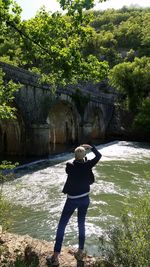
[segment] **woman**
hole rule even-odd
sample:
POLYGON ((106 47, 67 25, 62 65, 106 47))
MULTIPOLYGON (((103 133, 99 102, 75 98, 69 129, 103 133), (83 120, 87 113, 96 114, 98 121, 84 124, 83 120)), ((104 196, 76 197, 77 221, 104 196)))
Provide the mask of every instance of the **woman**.
POLYGON ((62 191, 65 194, 67 194, 67 198, 60 218, 56 235, 56 239, 54 247, 54 251, 53 255, 46 258, 48 265, 55 266, 59 266, 59 255, 61 251, 61 248, 63 240, 65 229, 70 218, 75 210, 77 208, 78 225, 79 233, 79 246, 78 250, 74 255, 77 260, 83 260, 83 254, 85 239, 85 219, 88 207, 90 202, 89 199, 90 186, 94 181, 94 175, 92 169, 100 159, 102 155, 100 153, 95 147, 87 144, 83 144, 75 149, 75 160, 71 163, 67 161, 66 168, 67 178, 66 182, 62 191), (88 160, 86 158, 86 149, 90 149, 95 155, 94 159, 88 160))

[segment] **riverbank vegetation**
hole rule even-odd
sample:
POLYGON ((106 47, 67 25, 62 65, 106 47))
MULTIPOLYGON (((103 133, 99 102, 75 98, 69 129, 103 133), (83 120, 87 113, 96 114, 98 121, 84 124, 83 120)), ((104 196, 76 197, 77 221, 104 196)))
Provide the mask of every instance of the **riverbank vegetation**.
POLYGON ((3 193, 3 189, 4 183, 10 181, 14 179, 14 175, 13 174, 10 170, 11 170, 18 164, 12 164, 12 163, 7 161, 3 161, 0 165, 0 222, 1 230, 3 231, 8 229, 11 223, 11 219, 10 218, 12 207, 11 203, 4 197, 3 193))
MULTIPOLYGON (((7 120, 14 119, 15 117, 15 113, 16 109, 14 108, 12 104, 14 99, 14 93, 20 88, 20 84, 16 84, 11 81, 10 80, 7 84, 4 80, 4 78, 5 74, 0 69, 0 121, 3 120, 7 120)), ((6 161, 2 161, 0 165, 0 225, 3 230, 8 228, 10 223, 9 218, 8 220, 11 210, 11 203, 7 201, 3 195, 3 187, 4 183, 8 181, 13 179, 14 178, 13 174, 8 171, 12 169, 18 164, 13 164, 10 162, 6 161)))
POLYGON ((109 245, 104 242, 102 246, 103 248, 103 252, 108 260, 113 263, 117 266, 130 267, 148 267, 150 264, 150 257, 149 253, 150 249, 150 194, 144 195, 139 197, 134 204, 130 197, 121 216, 121 223, 116 227, 108 232, 109 240, 109 245))
POLYGON ((15 97, 14 94, 20 87, 20 85, 15 83, 12 81, 10 81, 6 83, 4 79, 5 77, 5 75, 1 69, 0 70, 0 120, 3 119, 3 120, 16 118, 15 117, 15 109, 12 104, 15 97))

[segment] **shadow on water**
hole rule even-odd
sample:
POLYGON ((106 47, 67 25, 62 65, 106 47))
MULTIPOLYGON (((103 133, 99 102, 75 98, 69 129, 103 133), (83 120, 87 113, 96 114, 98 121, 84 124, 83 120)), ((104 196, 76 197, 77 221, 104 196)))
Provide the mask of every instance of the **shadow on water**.
POLYGON ((11 163, 13 164, 17 162, 20 164, 18 165, 22 165, 30 163, 37 161, 44 160, 48 160, 51 156, 52 158, 55 157, 57 155, 69 152, 72 152, 75 146, 74 147, 70 145, 62 145, 58 144, 58 145, 54 147, 56 148, 52 148, 50 154, 48 155, 39 156, 35 155, 31 156, 21 155, 10 155, 6 154, 0 155, 0 163, 4 160, 9 161, 13 162, 11 163))
MULTIPOLYGON (((45 156, 28 157, 22 156, 18 157, 14 156, 6 156, 5 160, 10 161, 14 164, 17 162, 20 165, 18 166, 12 170, 5 170, 5 173, 9 173, 12 172, 16 174, 16 178, 18 178, 26 174, 31 174, 36 171, 45 169, 45 168, 56 165, 57 164, 62 163, 73 158, 74 156, 74 149, 80 144, 75 144, 77 145, 57 145, 50 155, 45 156)), ((95 144, 98 148, 105 147, 109 146, 118 142, 119 141, 112 141, 114 142, 110 142, 104 143, 104 142, 95 144)), ((0 159, 0 163, 4 160, 1 156, 0 159)))
POLYGON ((73 158, 73 153, 62 153, 55 156, 51 156, 47 158, 42 159, 30 162, 31 163, 25 163, 27 164, 20 165, 12 170, 5 170, 5 173, 9 174, 7 173, 13 172, 17 178, 21 177, 23 175, 27 174, 31 174, 35 172, 35 171, 39 171, 44 169, 55 165, 61 163, 65 162, 65 161, 70 159, 73 158))
POLYGON ((7 173, 13 172, 17 177, 15 178, 18 178, 24 174, 30 173, 31 174, 36 171, 41 170, 48 167, 53 166, 67 160, 67 159, 71 159, 73 157, 73 153, 75 146, 74 147, 70 145, 67 146, 63 145, 58 145, 55 149, 50 155, 44 156, 27 156, 29 157, 23 156, 5 155, 1 155, 0 158, 0 163, 1 165, 2 161, 8 161, 12 163, 13 164, 17 163, 18 165, 17 167, 12 170, 5 170, 4 173, 9 174, 7 173))

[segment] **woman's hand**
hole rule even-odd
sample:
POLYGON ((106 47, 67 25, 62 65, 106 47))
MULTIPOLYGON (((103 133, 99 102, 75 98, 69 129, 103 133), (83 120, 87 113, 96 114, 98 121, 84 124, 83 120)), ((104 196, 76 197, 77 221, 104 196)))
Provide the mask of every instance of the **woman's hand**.
POLYGON ((82 144, 81 146, 85 149, 91 149, 93 147, 88 144, 82 144))

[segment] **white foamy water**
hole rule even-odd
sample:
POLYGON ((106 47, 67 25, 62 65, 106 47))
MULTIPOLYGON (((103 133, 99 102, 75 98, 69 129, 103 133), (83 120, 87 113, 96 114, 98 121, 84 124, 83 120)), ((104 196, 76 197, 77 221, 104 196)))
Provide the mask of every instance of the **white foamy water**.
MULTIPOLYGON (((47 202, 49 198, 51 202, 54 196, 60 196, 63 185, 66 179, 66 175, 65 170, 66 161, 73 161, 73 154, 66 154, 62 156, 57 156, 49 161, 56 161, 62 159, 63 162, 37 171, 35 169, 34 172, 23 175, 19 178, 14 181, 5 184, 4 189, 5 195, 11 199, 22 205, 28 206, 32 206, 47 202), (48 196, 51 190, 51 198, 48 196)), ((150 162, 150 149, 144 148, 139 148, 138 143, 129 142, 123 141, 116 141, 103 145, 97 146, 97 149, 101 152, 102 156, 100 163, 105 161, 109 161, 126 160, 131 160, 132 162, 143 159, 150 162)), ((93 185, 94 190, 94 194, 103 192, 112 193, 112 192, 116 193, 118 190, 115 186, 113 182, 106 182, 99 180, 97 184, 93 185)), ((92 152, 87 154, 88 159, 90 159, 94 156, 92 152)), ((133 173, 133 177, 138 174, 133 173)), ((59 198, 63 199, 63 195, 59 198)), ((95 170, 95 175, 97 175, 96 172, 95 170)), ((49 209, 48 202, 47 205, 49 209)), ((31 163, 28 165, 31 166, 31 163)), ((128 170, 125 171, 129 172, 128 170)))
MULTIPOLYGON (((112 142, 105 145, 101 145, 97 147, 101 152, 103 156, 102 159, 102 161, 115 160, 140 160, 144 158, 150 161, 150 146, 148 149, 146 145, 143 148, 142 143, 140 147, 140 143, 136 142, 118 141, 114 141, 116 142, 112 142)), ((90 157, 92 156, 90 152, 90 157)))

